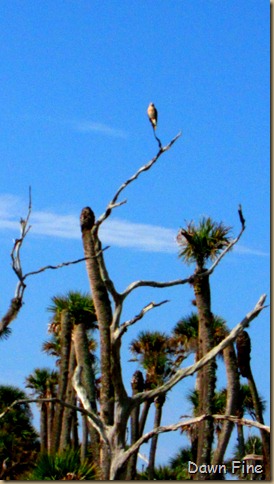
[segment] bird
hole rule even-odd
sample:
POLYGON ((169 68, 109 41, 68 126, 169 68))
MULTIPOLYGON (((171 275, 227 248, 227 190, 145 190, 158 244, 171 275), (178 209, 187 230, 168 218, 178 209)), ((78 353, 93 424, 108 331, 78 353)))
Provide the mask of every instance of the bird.
POLYGON ((154 130, 156 129, 157 125, 158 114, 157 109, 156 109, 154 104, 152 103, 150 103, 148 107, 147 112, 148 116, 154 130))

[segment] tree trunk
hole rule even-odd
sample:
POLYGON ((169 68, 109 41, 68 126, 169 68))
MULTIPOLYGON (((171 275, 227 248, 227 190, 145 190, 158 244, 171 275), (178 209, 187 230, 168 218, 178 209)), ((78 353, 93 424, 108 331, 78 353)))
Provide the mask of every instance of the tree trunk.
MULTIPOLYGON (((140 406, 136 406, 132 411, 131 416, 131 446, 138 440, 139 436, 139 422, 140 406)), ((142 373, 138 369, 134 374, 131 382, 132 388, 132 394, 133 396, 140 392, 142 392, 144 388, 144 382, 142 373)), ((127 465, 127 469, 126 480, 135 480, 136 474, 136 468, 138 452, 137 452, 130 457, 127 465)))
MULTIPOLYGON (((157 434, 152 437, 151 441, 149 457, 148 472, 148 479, 153 481, 154 477, 155 465, 156 452, 158 439, 158 434, 157 434)), ((165 400, 165 394, 163 394, 156 397, 155 402, 155 409, 154 428, 160 427, 162 415, 162 410, 165 400)))
MULTIPOLYGON (((214 346, 213 317, 211 311, 211 300, 210 293, 209 276, 199 278, 199 274, 205 270, 197 268, 194 284, 194 289, 199 322, 198 333, 198 353, 200 358, 209 352, 214 346)), ((201 389, 199 393, 199 414, 205 414, 209 415, 213 413, 213 405, 216 380, 216 363, 214 358, 200 370, 200 375, 201 389)), ((214 434, 214 428, 212 419, 207 419, 199 424, 198 437, 197 464, 199 466, 203 464, 210 464, 211 458, 211 453, 214 434)), ((194 479, 201 480, 209 479, 209 474, 197 473, 194 479)))
POLYGON ((41 405, 40 412, 40 443, 41 441, 40 452, 42 453, 46 453, 48 449, 47 442, 47 405, 44 401, 41 405))
MULTIPOLYGON (((71 333, 72 325, 70 317, 67 311, 63 309, 61 317, 61 353, 60 372, 59 377, 57 397, 62 400, 65 400, 68 381, 69 364, 69 360, 71 344, 71 333)), ((53 453, 57 453, 59 450, 61 434, 63 414, 64 414, 64 407, 61 405, 56 405, 53 429, 54 429, 53 438, 53 453)))
MULTIPOLYGON (((269 433, 262 429, 260 429, 263 451, 264 466, 265 476, 265 480, 271 480, 271 476, 270 453, 270 433, 269 433)), ((261 407, 260 400, 257 389, 256 384, 251 370, 250 368, 250 373, 248 377, 248 383, 252 397, 254 407, 256 416, 256 420, 260 423, 264 425, 264 420, 261 407)))
MULTIPOLYGON (((71 446, 71 434, 73 415, 75 412, 75 410, 65 407, 63 414, 61 435, 60 444, 60 450, 64 451, 71 446)), ((66 395, 66 402, 73 405, 75 401, 75 393, 74 389, 72 385, 72 379, 76 366, 76 361, 75 350, 74 345, 71 345, 71 348, 69 360, 69 374, 66 395)))
MULTIPOLYGON (((94 372, 92 367, 91 358, 88 345, 88 340, 84 323, 74 324, 73 335, 73 339, 75 350, 77 364, 82 367, 82 372, 81 377, 82 383, 86 390, 91 406, 91 407, 95 414, 97 414, 96 394, 95 385, 95 379, 94 372)), ((96 430, 90 425, 91 446, 92 456, 94 462, 98 464, 99 462, 99 436, 96 430)), ((83 451, 82 457, 87 453, 83 451)), ((83 441, 82 443, 83 449, 85 448, 83 441)))
MULTIPOLYGON (((47 450, 49 455, 52 451, 53 441, 53 431, 54 419, 55 407, 55 403, 51 402, 50 402, 48 403, 47 404, 47 450)), ((52 393, 52 389, 48 389, 47 392, 47 398, 51 398, 56 395, 52 393)))
MULTIPOLYGON (((237 360, 234 345, 231 344, 223 350, 223 355, 226 369, 227 381, 227 393, 225 415, 236 415, 239 404, 238 397, 240 390, 240 384, 237 360)), ((224 457, 233 428, 233 422, 224 421, 219 438, 217 447, 214 453, 212 464, 215 465, 223 464, 224 457)), ((223 476, 217 472, 212 475, 212 479, 217 480, 223 476)))
MULTIPOLYGON (((250 391, 252 398, 256 416, 256 420, 260 423, 264 425, 264 420, 259 396, 254 378, 251 369, 250 365, 251 343, 249 335, 246 331, 242 331, 238 336, 236 340, 237 351, 238 355, 238 364, 240 371, 241 375, 247 378, 250 391)), ((265 475, 265 480, 270 480, 271 476, 270 475, 271 470, 270 465, 270 434, 261 428, 260 431, 262 440, 263 452, 265 475)))
MULTIPOLYGON (((100 353, 101 375, 100 404, 100 415, 103 422, 107 425, 113 425, 114 409, 114 393, 112 381, 111 360, 111 348, 110 327, 112 320, 112 312, 111 305, 106 287, 102 279, 98 261, 98 257, 104 257, 100 254, 101 244, 98 236, 91 233, 95 218, 91 208, 87 207, 82 210, 80 220, 85 258, 87 258, 86 263, 87 272, 90 284, 92 295, 100 333, 100 353)), ((102 447, 101 458, 102 480, 109 480, 110 462, 110 458, 107 447, 103 443, 102 447)))

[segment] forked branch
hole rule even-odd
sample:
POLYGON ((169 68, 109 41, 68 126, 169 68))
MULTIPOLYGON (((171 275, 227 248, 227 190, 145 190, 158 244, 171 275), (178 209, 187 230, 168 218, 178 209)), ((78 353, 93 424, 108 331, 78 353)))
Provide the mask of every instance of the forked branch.
POLYGON ((131 177, 122 184, 115 194, 113 198, 108 205, 105 211, 97 220, 94 225, 93 231, 98 232, 99 227, 110 215, 113 209, 125 203, 125 200, 121 202, 117 202, 118 198, 123 190, 131 183, 139 177, 141 173, 150 169, 164 152, 168 151, 181 135, 181 131, 163 148, 161 144, 158 152, 155 157, 150 160, 147 164, 143 166, 131 177))

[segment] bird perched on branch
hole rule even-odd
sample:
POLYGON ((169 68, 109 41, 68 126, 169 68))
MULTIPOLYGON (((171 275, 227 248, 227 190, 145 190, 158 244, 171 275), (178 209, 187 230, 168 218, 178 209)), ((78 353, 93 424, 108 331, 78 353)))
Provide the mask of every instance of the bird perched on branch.
POLYGON ((157 125, 158 114, 157 110, 154 105, 153 103, 150 103, 148 107, 147 112, 148 116, 154 130, 156 129, 157 125))

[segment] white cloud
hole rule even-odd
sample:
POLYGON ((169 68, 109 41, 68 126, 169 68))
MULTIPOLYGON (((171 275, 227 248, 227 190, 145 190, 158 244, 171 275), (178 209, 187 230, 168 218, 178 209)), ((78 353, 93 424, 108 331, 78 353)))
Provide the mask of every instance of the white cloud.
MULTIPOLYGON (((104 245, 109 245, 119 247, 132 248, 138 250, 152 252, 178 254, 178 247, 176 241, 177 229, 171 229, 150 224, 135 223, 117 218, 108 219, 101 227, 100 232, 101 239, 104 245)), ((48 211, 32 211, 30 223, 32 224, 31 233, 38 236, 45 236, 72 239, 79 239, 81 236, 80 232, 79 217, 73 214, 63 215, 48 211)), ((2 195, 0 198, 0 230, 12 230, 15 238, 19 232, 19 224, 20 216, 25 216, 27 208, 26 204, 21 202, 19 198, 11 195, 2 195)), ((257 249, 253 249, 237 244, 234 249, 234 253, 257 256, 268 256, 270 255, 257 249)))
POLYGON ((115 128, 99 122, 85 121, 77 121, 79 122, 74 122, 70 123, 73 128, 78 131, 89 133, 97 133, 113 137, 123 138, 127 138, 126 132, 120 129, 115 128))

